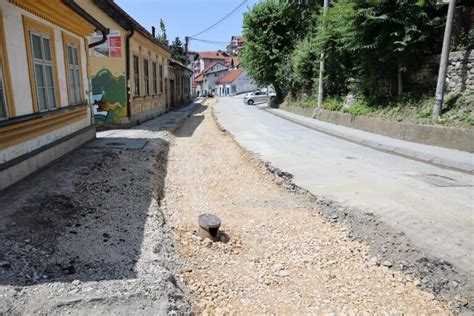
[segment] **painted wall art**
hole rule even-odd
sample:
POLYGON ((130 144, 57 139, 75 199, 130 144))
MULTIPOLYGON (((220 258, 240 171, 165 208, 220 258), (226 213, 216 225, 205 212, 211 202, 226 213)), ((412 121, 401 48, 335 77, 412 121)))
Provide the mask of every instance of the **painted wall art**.
POLYGON ((94 102, 93 108, 94 110, 94 117, 97 125, 116 125, 121 124, 122 118, 127 117, 126 100, 126 92, 125 75, 115 76, 107 69, 104 68, 98 72, 95 76, 91 78, 93 98, 94 102))

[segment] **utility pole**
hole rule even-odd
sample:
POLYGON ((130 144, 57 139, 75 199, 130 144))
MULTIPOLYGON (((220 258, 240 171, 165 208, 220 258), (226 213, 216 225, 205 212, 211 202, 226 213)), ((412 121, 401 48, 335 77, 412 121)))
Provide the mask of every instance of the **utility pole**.
MULTIPOLYGON (((318 95, 317 108, 320 108, 322 104, 323 100, 323 84, 324 68, 325 64, 324 61, 325 57, 324 52, 321 53, 320 62, 319 76, 318 91, 318 95)), ((325 16, 329 7, 329 0, 324 0, 323 16, 325 16)), ((323 32, 325 28, 325 21, 323 21, 323 32)), ((315 115, 316 107, 313 112, 313 116, 315 115)))
POLYGON ((185 66, 187 66, 188 62, 188 51, 189 37, 187 36, 185 36, 185 66))
POLYGON ((449 0, 449 4, 444 35, 443 42, 441 57, 435 97, 435 102, 433 110, 432 117, 435 120, 439 119, 441 112, 444 95, 444 89, 446 77, 447 63, 448 63, 450 46, 451 33, 453 21, 455 6, 455 0, 449 0))

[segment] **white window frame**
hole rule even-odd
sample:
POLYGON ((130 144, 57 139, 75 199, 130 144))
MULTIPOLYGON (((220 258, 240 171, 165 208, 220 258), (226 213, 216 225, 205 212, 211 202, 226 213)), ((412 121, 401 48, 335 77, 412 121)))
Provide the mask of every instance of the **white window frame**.
POLYGON ((70 99, 73 105, 81 104, 83 102, 82 97, 81 77, 81 72, 79 60, 80 57, 79 52, 79 48, 74 44, 70 43, 66 43, 66 50, 67 70, 67 74, 69 82, 70 99), (72 79, 70 73, 71 69, 75 74, 77 71, 77 79, 73 74, 72 79), (72 56, 69 56, 69 47, 71 50, 72 56), (73 64, 70 63, 70 57, 71 57, 73 64), (77 52, 74 56, 74 49, 77 52))
POLYGON ((143 70, 144 88, 144 94, 145 96, 149 96, 150 95, 149 78, 149 60, 145 58, 144 60, 143 58, 143 70))
POLYGON ((153 94, 156 95, 158 94, 158 90, 157 75, 158 70, 157 67, 158 67, 156 62, 152 62, 152 72, 153 90, 153 94))
POLYGON ((164 80, 163 71, 163 65, 159 65, 160 81, 160 94, 163 94, 163 78, 164 80))
POLYGON ((57 87, 55 86, 54 73, 53 54, 51 40, 50 36, 36 31, 30 31, 31 54, 33 67, 34 79, 35 87, 37 96, 38 108, 40 112, 48 111, 57 108, 56 91, 57 87), (38 76, 36 66, 41 66, 42 70, 42 77, 44 86, 40 88, 45 90, 44 94, 46 105, 45 109, 40 102, 39 91, 40 87, 38 87, 37 76, 38 76), (34 49, 33 40, 33 36, 37 36, 40 37, 41 51, 42 59, 36 58, 34 49), (44 39, 47 39, 49 42, 50 60, 45 59, 44 48, 44 39), (51 67, 52 85, 48 86, 47 78, 45 68, 47 67, 51 67), (53 97, 51 102, 48 90, 52 88, 53 90, 53 97))
POLYGON ((140 80, 139 76, 140 72, 139 57, 135 55, 133 55, 132 61, 133 59, 133 64, 134 82, 134 96, 136 97, 140 96, 140 80))
POLYGON ((9 118, 8 107, 6 95, 5 90, 4 78, 3 71, 3 66, 4 65, 0 64, 0 94, 1 102, 2 102, 0 105, 1 107, 3 103, 3 111, 5 115, 6 116, 0 116, 0 121, 3 120, 5 120, 9 118))

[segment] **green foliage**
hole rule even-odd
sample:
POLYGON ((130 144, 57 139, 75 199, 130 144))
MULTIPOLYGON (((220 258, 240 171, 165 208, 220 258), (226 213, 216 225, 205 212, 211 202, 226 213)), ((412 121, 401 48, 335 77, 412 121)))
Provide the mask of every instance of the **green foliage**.
POLYGON ((391 95, 393 88, 397 87, 397 72, 415 72, 422 64, 423 57, 433 52, 437 53, 440 49, 443 21, 437 15, 435 0, 418 1, 402 0, 381 1, 377 0, 340 0, 330 8, 325 16, 316 17, 317 25, 296 45, 292 57, 291 92, 294 96, 301 91, 307 92, 314 88, 318 78, 320 55, 324 52, 325 60, 324 90, 326 95, 332 96, 343 95, 353 88, 364 95, 391 95))
POLYGON ((430 54, 439 52, 442 36, 443 20, 437 16, 435 0, 416 1, 405 0, 380 1, 376 0, 360 0, 355 7, 356 13, 352 21, 352 39, 349 44, 355 58, 355 69, 356 76, 359 80, 361 90, 367 94, 373 95, 390 94, 392 91, 380 90, 380 81, 396 83, 397 71, 408 72, 416 71, 422 64, 423 57, 430 54))
MULTIPOLYGON (((434 86, 420 82, 410 82, 410 75, 416 72, 424 63, 424 57, 440 53, 443 35, 445 14, 437 0, 334 0, 324 16, 320 5, 299 5, 297 1, 261 0, 244 17, 244 32, 247 42, 242 54, 242 65, 259 85, 274 85, 278 98, 288 93, 292 103, 304 107, 314 107, 316 102, 318 78, 321 56, 325 58, 324 82, 323 80, 325 101, 322 107, 332 110, 342 110, 355 115, 379 115, 402 121, 409 117, 425 122, 431 119, 433 97, 420 96, 427 93, 431 96, 434 86), (350 91, 355 92, 358 99, 347 109, 342 109, 343 97, 350 91), (310 95, 303 102, 301 96, 310 95)), ((471 123, 472 108, 462 108, 462 114, 451 122, 471 123)), ((472 47, 474 31, 464 34, 463 47, 472 47)), ((448 111, 457 111, 447 102, 448 111)))
POLYGON ((183 44, 178 36, 175 39, 170 46, 170 49, 172 53, 172 55, 174 59, 179 61, 184 64, 186 63, 185 48, 184 50, 183 44))
POLYGON ((474 49, 474 28, 471 27, 471 28, 467 30, 463 30, 460 35, 460 39, 458 44, 452 48, 454 51, 465 50, 470 50, 474 49))
POLYGON ((161 34, 158 34, 156 37, 159 41, 165 45, 168 45, 168 41, 166 31, 166 27, 164 22, 163 19, 160 19, 160 26, 161 34))
POLYGON ((291 69, 292 73, 291 76, 290 92, 294 95, 301 91, 311 94, 314 82, 314 79, 318 77, 318 65, 316 61, 319 60, 320 53, 316 47, 312 36, 308 36, 299 42, 296 46, 291 59, 291 69))
POLYGON ((312 15, 315 5, 307 4, 299 4, 296 2, 285 2, 274 0, 263 0, 252 7, 251 11, 244 15, 243 30, 243 35, 246 40, 246 44, 241 54, 241 63, 249 75, 255 80, 257 84, 263 86, 272 84, 275 89, 277 96, 277 102, 282 100, 288 89, 291 66, 289 62, 291 52, 296 44, 308 31, 312 24, 312 15))
POLYGON ((355 116, 360 115, 368 115, 372 113, 373 112, 373 108, 369 106, 369 103, 364 98, 360 98, 355 101, 348 109, 344 109, 344 112, 350 113, 350 114, 355 116))
MULTIPOLYGON (((356 27, 353 22, 356 13, 354 1, 343 0, 334 5, 321 20, 318 26, 317 31, 313 36, 315 36, 315 42, 320 51, 324 53, 325 58, 324 85, 324 90, 326 95, 345 95, 349 91, 351 79, 353 78, 354 74, 353 70, 354 66, 355 54, 351 49, 352 41, 356 27)), ((316 66, 319 72, 319 57, 316 66)))
POLYGON ((326 109, 332 111, 339 111, 342 109, 343 99, 344 98, 338 97, 329 97, 331 98, 326 98, 321 107, 324 109, 326 109))

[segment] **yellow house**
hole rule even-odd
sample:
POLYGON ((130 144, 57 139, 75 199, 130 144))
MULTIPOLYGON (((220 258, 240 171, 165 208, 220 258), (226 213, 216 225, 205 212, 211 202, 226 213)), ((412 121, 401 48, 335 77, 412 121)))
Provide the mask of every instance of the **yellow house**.
POLYGON ((85 142, 95 137, 95 130, 88 93, 89 89, 87 74, 87 49, 106 41, 107 29, 73 0, 0 0, 0 190, 10 185, 85 142), (88 42, 86 37, 94 31, 101 35, 96 42, 88 42))
MULTIPOLYGON (((130 16, 112 0, 77 0, 80 5, 110 30, 107 42, 89 51, 89 77, 92 87, 92 97, 95 103, 94 108, 94 115, 97 125, 132 125, 155 117, 167 111, 175 98, 170 91, 170 84, 174 85, 169 76, 169 62, 171 58, 171 52, 168 47, 157 40, 154 35, 148 31, 130 16)), ((100 37, 100 34, 91 34, 91 40, 95 40, 100 37)))

